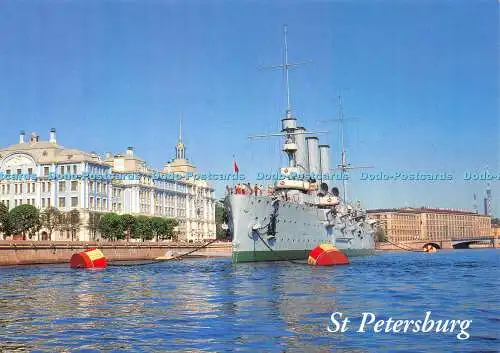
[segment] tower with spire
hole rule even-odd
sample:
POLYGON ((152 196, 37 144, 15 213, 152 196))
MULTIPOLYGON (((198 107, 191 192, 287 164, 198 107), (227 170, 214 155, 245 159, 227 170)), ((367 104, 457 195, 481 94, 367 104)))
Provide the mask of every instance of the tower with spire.
POLYGON ((182 140, 182 122, 180 118, 179 123, 179 130, 178 141, 175 148, 175 159, 167 163, 164 167, 164 172, 169 173, 180 173, 184 174, 189 173, 193 173, 196 171, 196 167, 192 164, 189 161, 186 157, 186 149, 184 144, 182 140))
POLYGON ((179 123, 179 133, 178 142, 175 149, 176 153, 176 159, 185 159, 185 147, 182 141, 182 120, 180 120, 179 123))

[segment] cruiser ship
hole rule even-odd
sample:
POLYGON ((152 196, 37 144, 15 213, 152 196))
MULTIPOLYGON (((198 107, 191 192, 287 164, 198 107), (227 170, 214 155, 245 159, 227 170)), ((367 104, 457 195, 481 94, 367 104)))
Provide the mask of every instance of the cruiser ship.
POLYGON ((226 196, 225 201, 228 217, 228 232, 232 239, 232 263, 259 261, 278 261, 307 259, 310 251, 319 244, 330 243, 349 256, 373 254, 375 248, 374 237, 376 220, 369 219, 366 211, 359 205, 353 205, 345 201, 345 170, 352 169, 346 162, 342 133, 342 145, 340 171, 344 189, 343 198, 339 194, 339 189, 331 185, 333 180, 326 180, 332 174, 329 165, 329 145, 320 145, 318 137, 312 135, 301 126, 291 112, 288 76, 288 69, 292 64, 288 64, 288 56, 285 26, 285 63, 279 66, 285 70, 287 93, 287 109, 283 119, 281 133, 275 135, 284 136, 283 152, 288 156, 288 165, 281 167, 279 171, 279 178, 266 194, 262 196, 263 190, 255 191, 248 189, 242 192, 231 192, 226 196))

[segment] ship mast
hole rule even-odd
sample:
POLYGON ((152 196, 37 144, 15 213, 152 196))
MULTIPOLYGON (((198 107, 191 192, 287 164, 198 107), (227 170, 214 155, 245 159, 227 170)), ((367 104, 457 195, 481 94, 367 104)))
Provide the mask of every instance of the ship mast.
POLYGON ((338 96, 339 106, 339 115, 337 119, 326 120, 329 121, 335 121, 339 122, 339 136, 340 142, 341 156, 340 163, 337 168, 332 170, 340 170, 341 172, 343 193, 343 198, 344 202, 347 202, 347 193, 346 180, 345 176, 347 171, 354 169, 360 169, 373 168, 373 166, 358 166, 354 167, 350 165, 347 161, 345 146, 344 135, 344 122, 346 119, 344 115, 343 106, 343 100, 341 95, 338 96))
POLYGON ((287 27, 285 24, 284 29, 284 59, 283 68, 285 75, 285 80, 287 100, 286 116, 288 117, 291 116, 291 103, 290 98, 291 92, 290 94, 289 72, 290 65, 288 62, 288 55, 287 34, 287 27))
POLYGON ((300 142, 305 138, 301 135, 315 135, 328 133, 326 131, 310 132, 299 126, 297 120, 292 113, 290 76, 289 74, 290 68, 304 64, 310 61, 296 62, 290 63, 288 56, 288 33, 287 26, 284 24, 284 41, 283 60, 282 64, 268 67, 266 69, 276 69, 283 70, 283 74, 285 83, 286 105, 285 115, 281 120, 281 131, 278 133, 264 134, 249 136, 250 139, 271 137, 272 136, 282 136, 286 139, 281 150, 285 152, 288 158, 288 168, 302 168, 303 171, 308 171, 307 160, 304 162, 307 157, 305 142, 300 142))
POLYGON ((289 161, 289 167, 297 167, 297 160, 296 156, 297 148, 296 140, 295 136, 299 134, 309 134, 306 132, 302 132, 298 127, 296 118, 292 115, 291 100, 291 93, 289 71, 292 67, 303 64, 306 62, 294 63, 290 63, 288 59, 288 41, 287 37, 288 33, 287 26, 284 24, 284 43, 283 62, 282 64, 268 67, 272 69, 279 69, 283 70, 285 82, 286 96, 286 107, 285 116, 282 120, 282 129, 280 134, 251 136, 250 138, 255 138, 271 136, 285 136, 285 142, 283 146, 283 151, 287 154, 289 161))
POLYGON ((346 154, 344 142, 344 131, 343 126, 344 118, 342 101, 342 97, 340 94, 338 98, 339 100, 339 119, 338 117, 339 125, 339 129, 341 149, 341 161, 339 167, 341 171, 342 182, 343 188, 343 200, 345 201, 347 200, 346 195, 346 189, 345 172, 349 169, 349 165, 346 159, 346 154))

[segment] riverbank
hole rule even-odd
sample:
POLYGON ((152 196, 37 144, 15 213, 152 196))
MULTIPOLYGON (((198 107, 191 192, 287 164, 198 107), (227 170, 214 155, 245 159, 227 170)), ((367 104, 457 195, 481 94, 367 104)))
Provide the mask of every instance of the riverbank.
MULTIPOLYGON (((174 254, 181 254, 186 253, 200 247, 203 243, 144 242, 140 243, 114 242, 63 242, 41 241, 32 242, 28 241, 0 241, 0 266, 32 264, 69 263, 71 256, 75 253, 83 251, 90 248, 99 248, 103 253, 108 261, 126 261, 149 260, 164 256, 168 252, 174 254)), ((198 257, 224 257, 231 256, 231 243, 227 242, 215 242, 191 255, 198 257)))

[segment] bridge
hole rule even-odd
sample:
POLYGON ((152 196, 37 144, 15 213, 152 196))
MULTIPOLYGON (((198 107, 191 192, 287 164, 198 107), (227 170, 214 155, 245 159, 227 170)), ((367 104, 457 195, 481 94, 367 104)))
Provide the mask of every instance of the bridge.
POLYGON ((377 243, 376 248, 379 250, 400 250, 423 251, 424 247, 429 244, 438 249, 462 249, 478 247, 487 248, 500 248, 500 238, 492 236, 478 236, 469 238, 463 239, 433 240, 434 239, 401 241, 399 242, 394 241, 377 243))
POLYGON ((488 247, 499 248, 500 246, 500 239, 490 236, 482 236, 484 237, 479 237, 471 239, 452 239, 451 241, 453 248, 457 249, 461 249, 470 248, 476 245, 484 247, 488 247))

